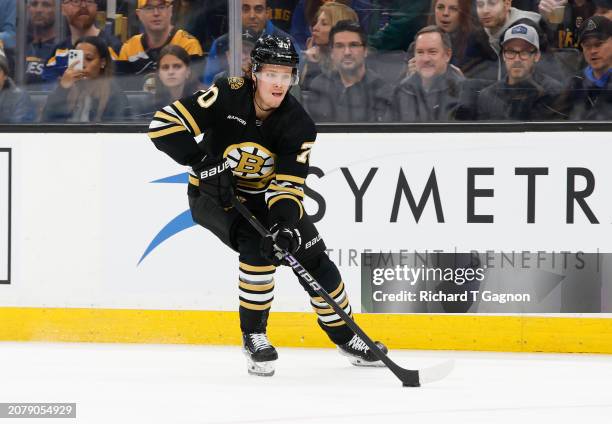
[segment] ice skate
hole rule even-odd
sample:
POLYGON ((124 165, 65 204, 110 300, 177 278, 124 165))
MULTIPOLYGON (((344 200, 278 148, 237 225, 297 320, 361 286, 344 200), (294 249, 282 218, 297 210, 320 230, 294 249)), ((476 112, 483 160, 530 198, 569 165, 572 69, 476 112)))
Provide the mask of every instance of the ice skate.
MULTIPOLYGON (((339 351, 342 355, 347 356, 350 362, 355 366, 372 367, 385 367, 384 363, 377 358, 361 338, 356 333, 349 342, 338 346, 339 351)), ((387 347, 380 342, 376 341, 376 345, 386 354, 388 351, 387 347)))
POLYGON ((279 358, 276 350, 270 343, 265 333, 243 333, 243 351, 247 359, 248 374, 263 376, 273 376, 275 371, 275 361, 279 358))

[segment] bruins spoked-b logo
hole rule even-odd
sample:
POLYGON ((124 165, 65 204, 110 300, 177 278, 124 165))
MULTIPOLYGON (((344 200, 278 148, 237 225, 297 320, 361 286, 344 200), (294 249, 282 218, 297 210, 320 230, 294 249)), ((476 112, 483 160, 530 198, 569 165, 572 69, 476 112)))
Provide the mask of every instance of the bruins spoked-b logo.
POLYGON ((244 84, 244 78, 238 77, 230 77, 228 80, 229 84, 231 89, 236 90, 240 89, 244 84))
POLYGON ((250 142, 243 143, 229 146, 225 151, 224 156, 226 156, 231 165, 234 175, 247 179, 254 179, 258 180, 265 179, 273 174, 274 170, 274 155, 266 148, 256 143, 250 142))

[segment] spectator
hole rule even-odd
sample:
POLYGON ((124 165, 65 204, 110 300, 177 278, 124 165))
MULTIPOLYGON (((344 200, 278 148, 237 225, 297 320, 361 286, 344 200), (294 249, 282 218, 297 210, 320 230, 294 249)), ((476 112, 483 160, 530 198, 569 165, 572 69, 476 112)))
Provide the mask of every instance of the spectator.
POLYGON ((43 70, 43 79, 46 83, 53 82, 63 75, 68 66, 68 50, 73 49, 76 41, 86 36, 95 36, 100 37, 109 49, 109 53, 114 60, 122 44, 117 38, 103 31, 96 27, 95 22, 99 7, 102 11, 105 6, 105 0, 62 0, 61 10, 63 15, 67 20, 70 34, 67 38, 55 46, 53 54, 48 60, 43 70))
MULTIPOLYGON (((292 17, 291 28, 290 32, 301 49, 306 48, 307 41, 312 35, 311 30, 316 22, 316 18, 319 8, 324 4, 332 0, 299 0, 292 17)), ((334 0, 338 2, 350 7, 356 12, 359 18, 359 22, 363 24, 369 22, 371 15, 378 11, 375 6, 368 0, 334 0)))
POLYGON ((228 32, 228 0, 208 0, 204 2, 200 0, 197 4, 197 8, 193 4, 189 10, 192 12, 190 16, 183 15, 179 25, 178 20, 176 26, 183 28, 199 40, 204 52, 209 52, 215 39, 228 32))
POLYGON ((564 107, 572 120, 612 120, 612 22, 604 16, 593 16, 584 23, 580 37, 580 44, 582 48, 584 57, 588 65, 581 74, 572 78, 566 87, 564 99, 564 107))
POLYGON ((9 76, 9 65, 5 55, 0 55, 0 123, 22 123, 34 121, 35 117, 34 108, 27 93, 21 89, 17 87, 13 81, 9 76))
MULTIPOLYGON (((474 30, 472 11, 472 0, 432 0, 431 5, 432 12, 429 19, 429 25, 435 25, 441 30, 449 34, 453 56, 452 56, 450 64, 458 67, 458 71, 465 63, 466 53, 473 42, 472 38, 474 30)), ((409 57, 407 70, 404 76, 410 76, 416 72, 416 68, 414 54, 414 43, 412 43, 409 49, 408 56, 409 57)))
POLYGON ((355 11, 346 5, 332 1, 322 5, 316 15, 316 22, 312 29, 312 36, 307 43, 307 48, 304 52, 304 63, 302 68, 300 85, 303 90, 308 90, 313 79, 322 73, 329 75, 332 70, 332 66, 329 48, 329 35, 332 28, 340 21, 346 20, 358 23, 358 17, 355 11))
POLYGON ((192 94, 201 87, 194 77, 191 67, 191 56, 181 47, 177 45, 169 44, 161 50, 159 57, 155 97, 155 105, 154 110, 159 110, 179 99, 192 94))
POLYGON ((56 43, 55 22, 55 0, 28 0, 27 7, 28 15, 29 16, 25 58, 26 63, 25 68, 25 76, 24 80, 27 85, 30 85, 42 83, 42 76, 46 58, 48 58, 53 54, 56 43))
POLYGON ((0 0, 0 41, 4 49, 14 49, 16 44, 16 0, 0 0))
MULTIPOLYGON (((277 36, 290 38, 293 43, 293 38, 283 31, 277 28, 267 19, 266 4, 266 0, 242 0, 242 27, 243 31, 248 29, 254 32, 258 38, 264 34, 268 34, 277 36)), ((226 53, 228 50, 229 38, 228 34, 224 34, 213 42, 208 58, 202 81, 207 88, 213 83, 215 76, 229 68, 226 53)))
POLYGON ((595 4, 592 0, 552 0, 541 0, 538 7, 539 12, 547 22, 551 30, 551 34, 550 39, 553 46, 559 48, 578 48, 578 35, 581 26, 584 21, 594 14, 596 9, 595 4), (561 20, 555 14, 555 8, 564 7, 564 12, 561 20))
POLYGON ((75 49, 83 51, 84 61, 82 70, 78 70, 78 62, 71 65, 63 74, 56 89, 49 96, 43 112, 43 120, 53 122, 83 123, 117 121, 123 121, 130 116, 130 112, 127 98, 113 79, 113 66, 109 48, 101 37, 86 36, 76 42, 75 49))
POLYGON ((390 88, 380 76, 366 67, 367 47, 367 35, 358 23, 349 21, 339 21, 332 29, 329 36, 330 40, 331 58, 335 70, 330 75, 321 74, 313 80, 310 91, 304 99, 304 103, 312 118, 318 122, 371 122, 382 121, 387 111, 390 94, 390 88))
MULTIPOLYGON (((535 26, 542 25, 540 15, 534 12, 521 10, 511 7, 511 0, 476 0, 477 15, 482 28, 476 32, 475 48, 468 59, 470 63, 462 69, 467 77, 485 79, 495 81, 502 80, 505 75, 505 69, 502 62, 500 41, 503 35, 508 28, 518 23, 524 23, 529 20, 535 26)), ((536 28, 540 34, 544 29, 536 28)), ((541 49, 543 50, 541 41, 541 49)))
POLYGON ((368 45, 373 48, 379 50, 407 50, 417 31, 426 24, 428 9, 430 4, 430 0, 420 0, 398 1, 392 1, 390 7, 392 10, 388 23, 369 36, 368 45))
POLYGON ((604 16, 609 19, 612 20, 612 0, 593 0, 596 7, 596 9, 594 15, 597 15, 604 16))
POLYGON ((272 22, 273 25, 282 30, 289 33, 291 29, 291 25, 292 17, 298 2, 298 0, 267 0, 267 19, 272 22))
POLYGON ((202 58, 203 52, 199 41, 184 30, 172 26, 173 3, 168 0, 138 0, 138 6, 136 13, 144 29, 144 33, 135 35, 123 44, 116 65, 118 75, 123 76, 131 75, 135 78, 126 77, 123 86, 138 90, 142 90, 150 78, 153 82, 161 48, 169 44, 181 46, 195 61, 202 58))
POLYGON ((451 64, 461 67, 464 61, 464 57, 471 37, 474 31, 474 20, 472 12, 472 0, 432 0, 432 6, 433 12, 430 16, 428 24, 437 26, 443 31, 449 34, 451 40, 453 56, 451 59, 451 64))
MULTIPOLYGON (((248 28, 242 35, 242 48, 241 61, 242 63, 241 68, 243 75, 250 78, 252 70, 251 67, 251 52, 254 47, 257 40, 257 34, 248 28)), ((230 77, 229 70, 224 70, 215 76, 214 81, 220 78, 230 77)), ((230 50, 228 50, 226 53, 226 58, 229 63, 230 50)))
POLYGON ((418 32, 415 41, 415 55, 416 73, 402 81, 395 91, 393 97, 393 103, 390 113, 391 120, 399 122, 415 122, 450 121, 455 119, 455 115, 460 106, 463 76, 449 65, 452 55, 451 41, 449 35, 436 26, 427 26, 418 32))
POLYGON ((561 91, 561 84, 555 80, 543 74, 536 69, 536 63, 540 60, 541 56, 539 49, 539 36, 533 27, 523 24, 519 24, 508 29, 505 34, 502 45, 503 56, 507 74, 505 80, 497 82, 483 90, 478 97, 478 120, 519 120, 523 121, 557 119, 566 117, 552 107, 556 102, 561 91))

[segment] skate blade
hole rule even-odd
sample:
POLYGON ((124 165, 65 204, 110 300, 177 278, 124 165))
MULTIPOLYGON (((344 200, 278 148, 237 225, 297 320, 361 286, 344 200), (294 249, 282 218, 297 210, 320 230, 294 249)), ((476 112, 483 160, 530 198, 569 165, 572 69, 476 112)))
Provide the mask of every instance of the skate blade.
POLYGON ((275 361, 260 362, 256 362, 252 360, 249 356, 245 354, 247 358, 247 370, 250 375, 254 375, 258 376, 269 377, 273 376, 275 372, 275 361))
POLYGON ((340 349, 338 349, 341 355, 346 356, 351 364, 355 366, 362 367, 385 367, 385 365, 381 360, 373 361, 366 361, 361 358, 351 355, 347 353, 340 349))

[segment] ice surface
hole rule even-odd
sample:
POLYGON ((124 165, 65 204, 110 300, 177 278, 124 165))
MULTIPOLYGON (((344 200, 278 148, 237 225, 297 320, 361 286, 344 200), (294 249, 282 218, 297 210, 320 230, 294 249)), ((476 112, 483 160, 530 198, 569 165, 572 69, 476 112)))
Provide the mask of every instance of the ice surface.
MULTIPOLYGON (((408 351, 391 351, 391 357, 402 366, 409 368, 427 366, 448 358, 456 358, 456 368, 447 379, 421 388, 404 388, 389 371, 383 368, 355 368, 334 350, 280 348, 276 376, 269 378, 247 375, 245 359, 238 347, 160 345, 0 343, 0 402, 77 402, 77 419, 53 419, 53 423, 307 423, 471 423, 589 423, 610 422, 612 415, 612 356, 408 351)), ((17 423, 40 422, 20 419, 17 423)), ((2 418, 0 424, 12 422, 2 418)))

